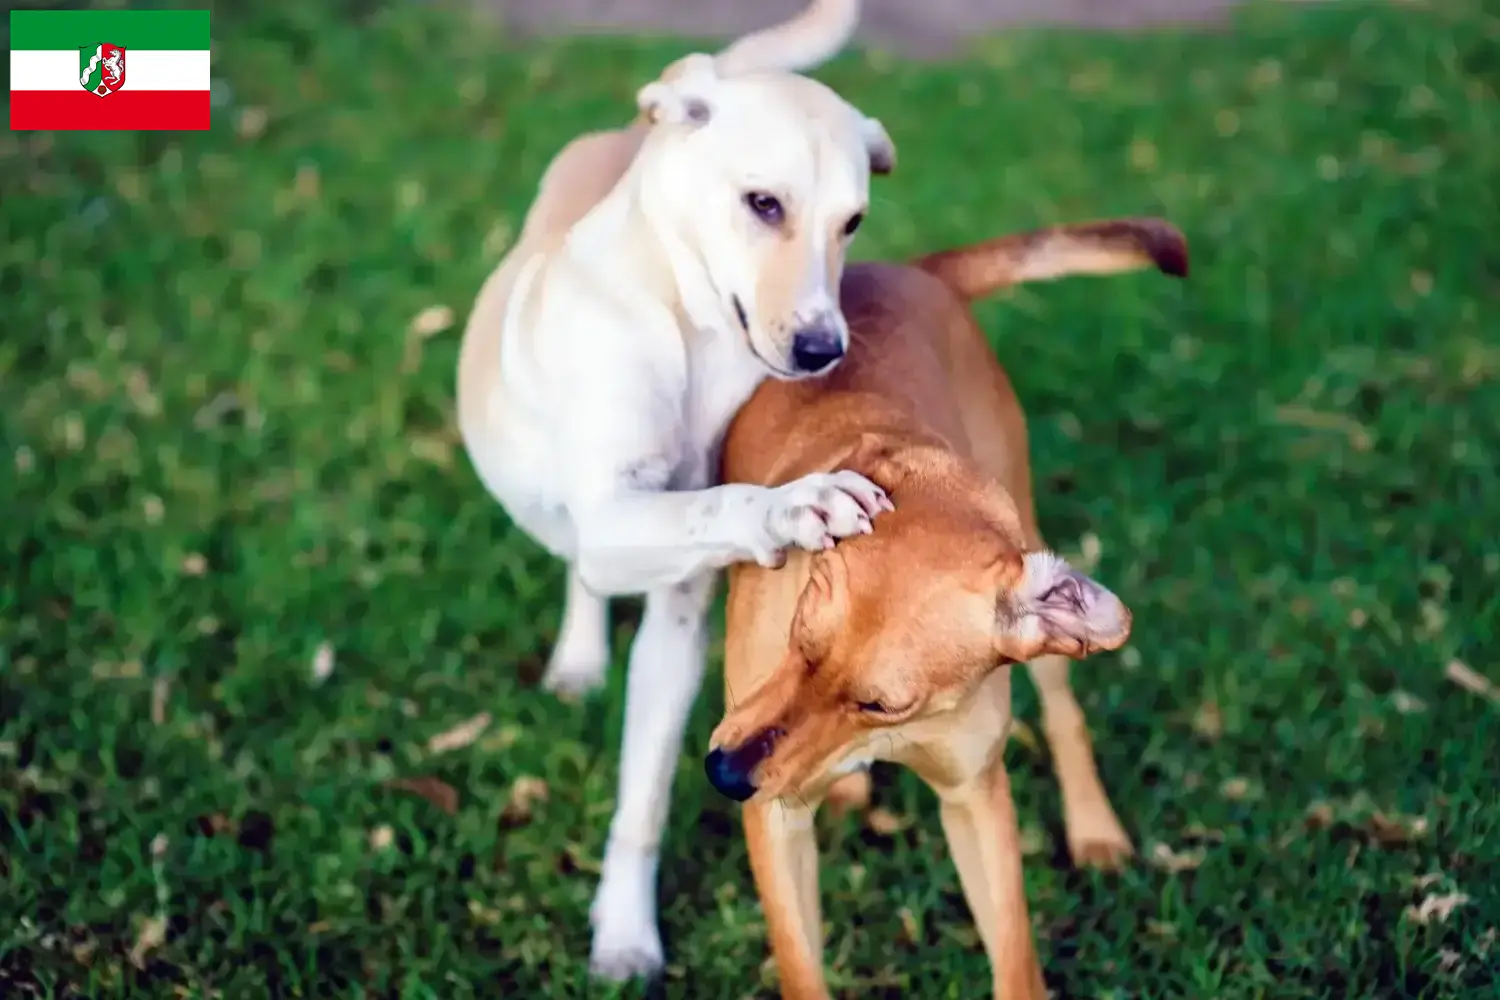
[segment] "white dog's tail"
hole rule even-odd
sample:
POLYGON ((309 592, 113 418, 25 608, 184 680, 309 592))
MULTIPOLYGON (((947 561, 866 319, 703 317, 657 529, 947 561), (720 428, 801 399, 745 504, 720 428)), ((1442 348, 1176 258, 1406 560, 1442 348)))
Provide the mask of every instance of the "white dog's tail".
POLYGON ((720 52, 714 60, 718 75, 726 77, 751 72, 801 72, 829 60, 847 44, 857 24, 860 11, 860 0, 812 0, 799 15, 784 22, 742 37, 720 52))

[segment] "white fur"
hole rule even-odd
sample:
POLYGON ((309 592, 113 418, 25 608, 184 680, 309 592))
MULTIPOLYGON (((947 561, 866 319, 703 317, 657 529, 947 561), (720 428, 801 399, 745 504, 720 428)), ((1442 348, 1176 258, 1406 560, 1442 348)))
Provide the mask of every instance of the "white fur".
MULTIPOLYGON (((603 683, 608 656, 606 596, 645 592, 645 613, 631 650, 618 798, 594 905, 591 969, 610 980, 656 972, 663 964, 654 900, 659 848, 686 719, 702 682, 707 613, 718 569, 742 560, 777 566, 791 546, 816 551, 870 527, 870 516, 889 503, 881 489, 853 472, 809 476, 779 488, 715 484, 718 444, 735 412, 767 375, 792 376, 790 343, 799 323, 848 337, 837 305, 843 222, 866 206, 871 162, 889 163, 889 140, 881 127, 811 81, 763 73, 729 80, 711 60, 690 57, 640 93, 641 106, 657 121, 617 184, 561 235, 547 233, 548 220, 567 216, 555 192, 545 212, 548 178, 518 245, 485 284, 470 318, 460 363, 459 426, 477 474, 518 525, 570 565, 563 624, 544 683, 555 692, 578 695, 603 683), (751 217, 743 193, 764 188, 796 208, 796 242, 751 217), (776 263, 774 291, 761 296, 771 261, 776 263), (747 309, 744 325, 732 303, 737 297, 747 309)), ((817 0, 798 24, 802 48, 783 51, 781 69, 804 53, 831 53, 852 28, 853 0, 817 0)), ((727 60, 742 71, 778 50, 774 28, 727 60)))

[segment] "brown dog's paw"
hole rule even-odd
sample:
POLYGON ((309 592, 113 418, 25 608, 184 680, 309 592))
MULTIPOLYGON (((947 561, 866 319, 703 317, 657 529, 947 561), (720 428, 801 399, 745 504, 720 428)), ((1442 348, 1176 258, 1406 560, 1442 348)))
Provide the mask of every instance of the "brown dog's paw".
POLYGON ((1134 848, 1129 838, 1120 830, 1110 835, 1082 835, 1069 838, 1069 851, 1075 867, 1107 871, 1117 871, 1123 868, 1134 854, 1134 848))

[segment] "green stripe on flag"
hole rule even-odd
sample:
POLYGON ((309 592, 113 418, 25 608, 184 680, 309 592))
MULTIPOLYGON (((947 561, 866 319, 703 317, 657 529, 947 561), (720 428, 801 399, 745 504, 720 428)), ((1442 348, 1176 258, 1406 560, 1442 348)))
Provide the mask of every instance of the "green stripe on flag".
POLYGON ((210 48, 209 11, 99 11, 11 10, 10 15, 10 49, 15 50, 76 50, 84 46, 106 43, 127 49, 186 50, 206 50, 210 48))

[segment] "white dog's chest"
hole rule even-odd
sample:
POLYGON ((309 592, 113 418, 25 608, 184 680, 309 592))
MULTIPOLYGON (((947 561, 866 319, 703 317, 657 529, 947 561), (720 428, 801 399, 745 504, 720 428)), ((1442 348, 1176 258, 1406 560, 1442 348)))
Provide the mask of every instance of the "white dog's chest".
POLYGON ((671 486, 677 489, 698 489, 718 482, 718 452, 728 425, 766 375, 742 344, 730 336, 721 334, 710 338, 690 355, 687 390, 683 408, 683 431, 671 486))
POLYGON ((556 432, 566 418, 552 408, 563 405, 573 411, 566 419, 622 422, 633 429, 629 437, 638 442, 633 454, 617 456, 622 475, 638 474, 638 487, 650 489, 697 490, 716 484, 718 451, 730 421, 765 376, 764 371, 741 341, 731 335, 705 333, 697 337, 675 384, 660 387, 671 402, 649 414, 597 409, 588 391, 568 390, 559 382, 539 391, 534 371, 505 372, 508 380, 531 380, 532 393, 510 393, 507 413, 493 424, 500 432, 491 446, 475 457, 483 479, 514 521, 536 540, 561 558, 573 557, 576 539, 569 497, 566 463, 576 460, 556 432), (529 396, 536 408, 517 403, 529 396))

